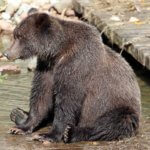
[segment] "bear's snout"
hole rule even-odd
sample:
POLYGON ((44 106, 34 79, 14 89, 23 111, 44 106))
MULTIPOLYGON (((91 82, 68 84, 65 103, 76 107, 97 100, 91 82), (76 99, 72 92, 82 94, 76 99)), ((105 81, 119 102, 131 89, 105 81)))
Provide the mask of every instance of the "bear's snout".
POLYGON ((9 60, 13 61, 19 58, 20 57, 15 54, 16 53, 11 53, 13 52, 8 50, 4 52, 3 55, 4 56, 9 60))
POLYGON ((20 58, 19 44, 16 40, 15 43, 14 41, 10 48, 3 53, 4 56, 9 60, 13 61, 20 58))

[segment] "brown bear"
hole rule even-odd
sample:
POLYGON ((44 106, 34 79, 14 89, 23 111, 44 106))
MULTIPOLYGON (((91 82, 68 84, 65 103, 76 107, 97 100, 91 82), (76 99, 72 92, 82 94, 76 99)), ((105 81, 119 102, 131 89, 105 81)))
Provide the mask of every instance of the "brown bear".
POLYGON ((50 16, 44 13, 35 13, 24 19, 14 30, 14 42, 10 49, 3 54, 10 60, 21 59, 26 59, 34 56, 38 57, 37 65, 34 76, 30 99, 30 107, 29 114, 18 109, 12 112, 12 120, 16 122, 16 126, 9 131, 14 134, 31 133, 37 129, 44 120, 52 120, 52 129, 49 133, 39 135, 37 140, 42 141, 48 140, 57 142, 63 140, 66 142, 89 141, 98 140, 118 140, 127 137, 135 136, 138 131, 141 108, 140 95, 140 90, 134 73, 126 61, 118 54, 112 51, 106 46, 104 46, 100 39, 100 35, 98 31, 95 27, 79 21, 64 20, 50 16))

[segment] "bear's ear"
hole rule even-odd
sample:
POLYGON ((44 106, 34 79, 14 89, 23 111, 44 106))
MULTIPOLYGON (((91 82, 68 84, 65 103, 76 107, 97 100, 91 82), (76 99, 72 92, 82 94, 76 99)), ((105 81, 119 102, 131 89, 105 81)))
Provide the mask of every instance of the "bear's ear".
POLYGON ((42 30, 46 30, 49 26, 50 28, 50 19, 48 14, 44 13, 39 13, 37 16, 35 23, 36 28, 38 28, 42 30))

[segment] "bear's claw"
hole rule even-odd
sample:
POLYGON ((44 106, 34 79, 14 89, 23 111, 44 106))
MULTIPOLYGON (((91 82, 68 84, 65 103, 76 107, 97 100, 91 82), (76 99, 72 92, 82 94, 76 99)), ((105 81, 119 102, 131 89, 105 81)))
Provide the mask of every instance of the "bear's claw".
POLYGON ((22 130, 15 127, 13 129, 12 127, 9 131, 9 134, 13 134, 24 135, 25 134, 23 130, 22 132, 22 130))
POLYGON ((69 142, 69 138, 71 129, 71 126, 69 125, 67 125, 64 132, 63 137, 63 139, 64 143, 68 143, 69 142))

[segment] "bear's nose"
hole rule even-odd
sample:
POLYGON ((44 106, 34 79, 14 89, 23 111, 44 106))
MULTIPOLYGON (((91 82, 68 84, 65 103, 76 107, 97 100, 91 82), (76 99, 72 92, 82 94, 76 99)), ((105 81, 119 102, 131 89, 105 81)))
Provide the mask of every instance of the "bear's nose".
POLYGON ((8 53, 6 52, 4 52, 3 55, 4 56, 7 58, 8 58, 8 53))

